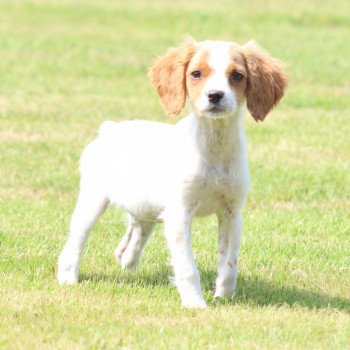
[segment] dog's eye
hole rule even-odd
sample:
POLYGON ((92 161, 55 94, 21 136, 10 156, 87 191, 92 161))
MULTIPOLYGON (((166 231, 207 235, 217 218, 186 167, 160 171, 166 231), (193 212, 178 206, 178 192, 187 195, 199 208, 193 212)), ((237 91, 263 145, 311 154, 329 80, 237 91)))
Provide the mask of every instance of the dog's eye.
POLYGON ((241 81, 242 80, 244 76, 240 73, 238 72, 234 72, 231 76, 231 80, 237 81, 241 81))
POLYGON ((191 75, 194 79, 198 79, 200 78, 202 74, 201 71, 197 70, 195 72, 194 70, 191 74, 191 75))

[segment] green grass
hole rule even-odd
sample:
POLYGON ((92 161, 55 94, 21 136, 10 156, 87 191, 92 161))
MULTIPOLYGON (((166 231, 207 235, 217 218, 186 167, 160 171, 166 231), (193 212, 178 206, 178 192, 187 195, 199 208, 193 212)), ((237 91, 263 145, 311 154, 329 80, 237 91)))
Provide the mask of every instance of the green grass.
POLYGON ((7 349, 305 349, 348 349, 350 345, 350 141, 350 44, 350 1, 232 1, 155 1, 2 0, 0 4, 0 349, 7 349), (256 124, 248 115, 246 119, 252 183, 249 197, 244 211, 244 228, 237 295, 233 300, 215 301, 212 296, 216 267, 216 221, 214 217, 195 221, 193 229, 194 250, 202 278, 202 287, 209 307, 206 311, 182 310, 176 289, 170 285, 168 277, 171 273, 168 252, 160 227, 146 249, 140 269, 134 274, 124 273, 114 260, 113 252, 125 229, 123 213, 110 208, 94 229, 83 258, 80 285, 60 287, 54 279, 57 257, 67 237, 69 221, 76 199, 79 179, 78 160, 83 148, 94 136, 101 121, 138 118, 176 122, 165 116, 157 97, 146 77, 146 72, 154 57, 181 40, 189 32, 198 40, 223 39, 244 43, 253 37, 264 48, 286 63, 291 80, 286 96, 264 123, 256 124))

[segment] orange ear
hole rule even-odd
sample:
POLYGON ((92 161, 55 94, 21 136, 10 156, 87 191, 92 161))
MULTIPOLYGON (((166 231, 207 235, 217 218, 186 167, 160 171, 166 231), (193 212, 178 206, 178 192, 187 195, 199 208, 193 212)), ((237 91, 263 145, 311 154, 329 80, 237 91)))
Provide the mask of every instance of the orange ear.
POLYGON ((286 87, 288 78, 283 71, 283 65, 277 60, 273 58, 265 52, 260 49, 254 42, 249 42, 242 47, 242 53, 245 58, 248 71, 248 81, 246 93, 247 105, 249 111, 256 121, 263 121, 271 109, 276 105, 283 95, 286 87))
POLYGON ((184 107, 186 102, 186 72, 188 64, 192 57, 195 51, 195 43, 193 39, 189 38, 184 43, 177 47, 169 49, 164 56, 159 57, 149 71, 149 77, 152 84, 158 93, 167 113, 172 116, 178 115, 184 107))

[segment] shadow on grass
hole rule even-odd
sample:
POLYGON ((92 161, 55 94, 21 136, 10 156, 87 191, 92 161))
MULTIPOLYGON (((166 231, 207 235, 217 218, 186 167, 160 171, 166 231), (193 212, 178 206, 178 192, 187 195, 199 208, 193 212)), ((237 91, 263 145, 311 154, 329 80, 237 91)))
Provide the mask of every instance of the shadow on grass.
POLYGON ((118 284, 128 284, 128 285, 145 287, 152 286, 160 286, 171 285, 171 279, 170 277, 172 272, 170 268, 165 267, 155 272, 151 271, 140 270, 133 272, 124 272, 112 274, 100 273, 95 273, 87 274, 81 273, 79 277, 79 281, 91 281, 96 282, 101 281, 118 284))
POLYGON ((239 283, 235 297, 232 302, 237 303, 253 304, 261 306, 273 305, 278 306, 299 306, 313 309, 330 308, 345 312, 350 314, 350 300, 338 297, 334 297, 324 294, 304 289, 298 288, 294 286, 285 286, 273 283, 257 278, 243 276, 239 279, 239 283))
MULTIPOLYGON (((294 286, 287 286, 267 281, 258 277, 240 275, 238 279, 238 284, 236 293, 234 299, 224 299, 221 301, 215 302, 215 304, 245 304, 261 306, 268 306, 287 307, 299 306, 311 309, 316 309, 329 308, 345 312, 350 314, 350 300, 344 298, 328 296, 328 295, 304 289, 298 288, 294 286)), ((216 272, 210 271, 202 272, 202 277, 207 290, 212 288, 208 287, 214 282, 216 276, 216 272)))
MULTIPOLYGON (((320 293, 299 288, 275 284, 256 277, 240 275, 238 279, 238 287, 234 299, 226 299, 210 302, 210 304, 219 305, 224 305, 245 304, 261 306, 272 306, 283 307, 287 306, 291 307, 298 306, 314 309, 329 308, 345 312, 350 314, 350 300, 343 298, 330 296, 320 293)), ((145 287, 150 286, 160 286, 171 285, 170 278, 171 272, 171 268, 165 268, 157 272, 149 271, 140 271, 133 273, 123 273, 119 275, 97 274, 86 275, 82 274, 81 281, 103 281, 120 284, 119 283, 145 287)), ((216 276, 216 271, 201 271, 202 289, 207 292, 213 292, 213 286, 216 276)))

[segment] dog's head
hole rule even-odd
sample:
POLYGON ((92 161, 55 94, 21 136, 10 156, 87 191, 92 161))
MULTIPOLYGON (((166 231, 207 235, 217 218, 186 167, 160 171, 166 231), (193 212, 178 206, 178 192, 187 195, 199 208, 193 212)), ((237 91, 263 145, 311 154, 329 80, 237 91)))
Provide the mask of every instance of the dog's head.
POLYGON ((198 43, 190 38, 179 46, 168 50, 165 55, 157 59, 149 72, 149 76, 153 85, 157 91, 168 114, 175 116, 179 114, 185 105, 187 95, 195 113, 199 116, 211 118, 219 118, 234 114, 241 105, 246 102, 249 111, 256 121, 263 120, 269 112, 282 97, 287 83, 287 78, 283 71, 283 65, 263 51, 253 41, 241 46, 235 43, 219 41, 206 41, 198 43))

